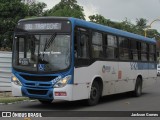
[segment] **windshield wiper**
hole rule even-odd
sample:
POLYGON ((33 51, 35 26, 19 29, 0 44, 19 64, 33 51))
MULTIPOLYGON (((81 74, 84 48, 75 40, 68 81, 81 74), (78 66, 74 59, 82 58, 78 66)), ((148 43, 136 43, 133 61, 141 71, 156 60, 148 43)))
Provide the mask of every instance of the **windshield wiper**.
POLYGON ((57 34, 55 33, 53 34, 52 35, 49 40, 45 42, 44 50, 45 52, 47 48, 48 49, 53 42, 56 37, 57 34))
POLYGON ((44 56, 46 49, 48 49, 55 39, 57 35, 55 32, 53 35, 52 33, 52 36, 48 39, 50 40, 46 40, 44 47, 43 53, 42 57, 43 55, 42 60, 43 62, 44 60, 44 56))

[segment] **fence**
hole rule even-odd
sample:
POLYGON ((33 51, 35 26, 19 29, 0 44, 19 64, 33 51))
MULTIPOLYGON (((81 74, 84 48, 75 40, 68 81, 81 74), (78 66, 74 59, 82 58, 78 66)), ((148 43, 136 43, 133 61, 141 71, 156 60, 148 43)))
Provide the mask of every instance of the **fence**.
POLYGON ((6 52, 0 51, 0 92, 3 91, 11 91, 11 66, 12 56, 12 52, 6 52))

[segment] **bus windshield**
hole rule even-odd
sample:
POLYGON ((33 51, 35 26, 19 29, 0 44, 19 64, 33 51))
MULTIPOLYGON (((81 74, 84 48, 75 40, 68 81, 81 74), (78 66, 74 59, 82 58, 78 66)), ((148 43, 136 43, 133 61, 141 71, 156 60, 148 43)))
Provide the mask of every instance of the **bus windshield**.
POLYGON ((28 34, 24 33, 26 34, 19 34, 15 35, 14 45, 13 62, 13 66, 14 68, 26 71, 43 72, 52 72, 64 70, 68 68, 70 64, 70 44, 71 38, 69 34, 60 34, 56 33, 50 34, 28 34))

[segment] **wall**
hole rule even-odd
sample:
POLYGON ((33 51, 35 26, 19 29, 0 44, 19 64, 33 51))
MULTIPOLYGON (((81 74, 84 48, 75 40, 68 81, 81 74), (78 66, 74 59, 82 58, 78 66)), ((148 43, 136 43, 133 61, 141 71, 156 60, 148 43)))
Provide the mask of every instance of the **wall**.
POLYGON ((11 91, 11 66, 12 56, 12 52, 6 52, 0 51, 0 92, 3 91, 11 91))

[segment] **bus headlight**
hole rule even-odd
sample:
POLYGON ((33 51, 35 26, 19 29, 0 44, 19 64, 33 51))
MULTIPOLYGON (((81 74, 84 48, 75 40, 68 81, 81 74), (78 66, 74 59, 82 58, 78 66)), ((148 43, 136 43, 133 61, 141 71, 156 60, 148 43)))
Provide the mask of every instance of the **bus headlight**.
POLYGON ((11 81, 16 85, 22 86, 21 82, 19 81, 17 77, 13 76, 12 75, 11 81))
POLYGON ((73 76, 69 75, 65 77, 58 81, 54 86, 54 88, 60 88, 66 86, 66 85, 71 78, 73 76))

